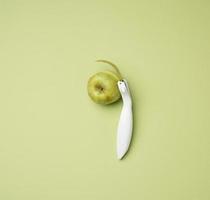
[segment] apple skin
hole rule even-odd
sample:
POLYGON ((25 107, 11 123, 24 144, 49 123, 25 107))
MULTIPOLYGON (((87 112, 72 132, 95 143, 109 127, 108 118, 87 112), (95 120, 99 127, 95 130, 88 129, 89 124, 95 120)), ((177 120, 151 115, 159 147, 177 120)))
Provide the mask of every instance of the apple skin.
POLYGON ((88 93, 88 94, 92 100, 96 103, 105 105, 113 103, 120 99, 121 97, 117 84, 117 83, 121 78, 119 75, 111 71, 110 71, 106 70, 108 71, 99 72, 89 78, 87 87, 88 93))

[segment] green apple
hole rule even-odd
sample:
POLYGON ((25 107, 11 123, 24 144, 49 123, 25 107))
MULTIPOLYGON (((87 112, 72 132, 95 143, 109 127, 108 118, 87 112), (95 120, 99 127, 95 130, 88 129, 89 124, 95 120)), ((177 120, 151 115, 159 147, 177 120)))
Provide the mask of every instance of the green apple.
POLYGON ((116 72, 105 70, 107 71, 99 72, 89 78, 88 82, 87 91, 88 89, 88 94, 92 100, 96 103, 105 105, 110 104, 119 100, 121 96, 117 85, 117 82, 122 79, 121 75, 117 67, 112 63, 108 61, 104 60, 98 60, 98 62, 104 62, 109 64, 114 68, 116 72))

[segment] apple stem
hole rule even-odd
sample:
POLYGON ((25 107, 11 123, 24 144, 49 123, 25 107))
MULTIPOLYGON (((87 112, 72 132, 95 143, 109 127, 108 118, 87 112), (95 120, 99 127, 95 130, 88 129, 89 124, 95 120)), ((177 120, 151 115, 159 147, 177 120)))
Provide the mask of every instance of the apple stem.
POLYGON ((112 66, 120 77, 122 80, 122 76, 117 66, 111 62, 106 60, 96 60, 96 62, 101 62, 106 63, 112 66))

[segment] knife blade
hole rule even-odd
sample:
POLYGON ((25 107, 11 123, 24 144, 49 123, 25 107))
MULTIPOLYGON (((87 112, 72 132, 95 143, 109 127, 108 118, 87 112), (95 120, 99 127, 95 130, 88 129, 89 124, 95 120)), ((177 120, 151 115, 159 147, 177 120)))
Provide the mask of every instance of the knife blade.
POLYGON ((122 97, 123 103, 122 109, 118 125, 117 136, 117 158, 121 160, 128 150, 129 148, 132 136, 133 126, 133 117, 132 104, 132 100, 129 88, 128 83, 125 79, 118 81, 118 87, 122 97))

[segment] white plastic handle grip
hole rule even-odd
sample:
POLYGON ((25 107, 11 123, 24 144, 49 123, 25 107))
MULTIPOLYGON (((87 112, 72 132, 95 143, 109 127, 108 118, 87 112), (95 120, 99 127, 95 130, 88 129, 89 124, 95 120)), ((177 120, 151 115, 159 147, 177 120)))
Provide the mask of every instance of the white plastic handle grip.
POLYGON ((128 84, 126 80, 121 80, 123 81, 118 81, 118 87, 120 91, 122 97, 123 103, 123 105, 120 117, 118 126, 117 139, 117 158, 120 159, 125 155, 129 147, 131 140, 132 136, 133 124, 132 102, 131 96, 130 93, 128 86, 128 84))

